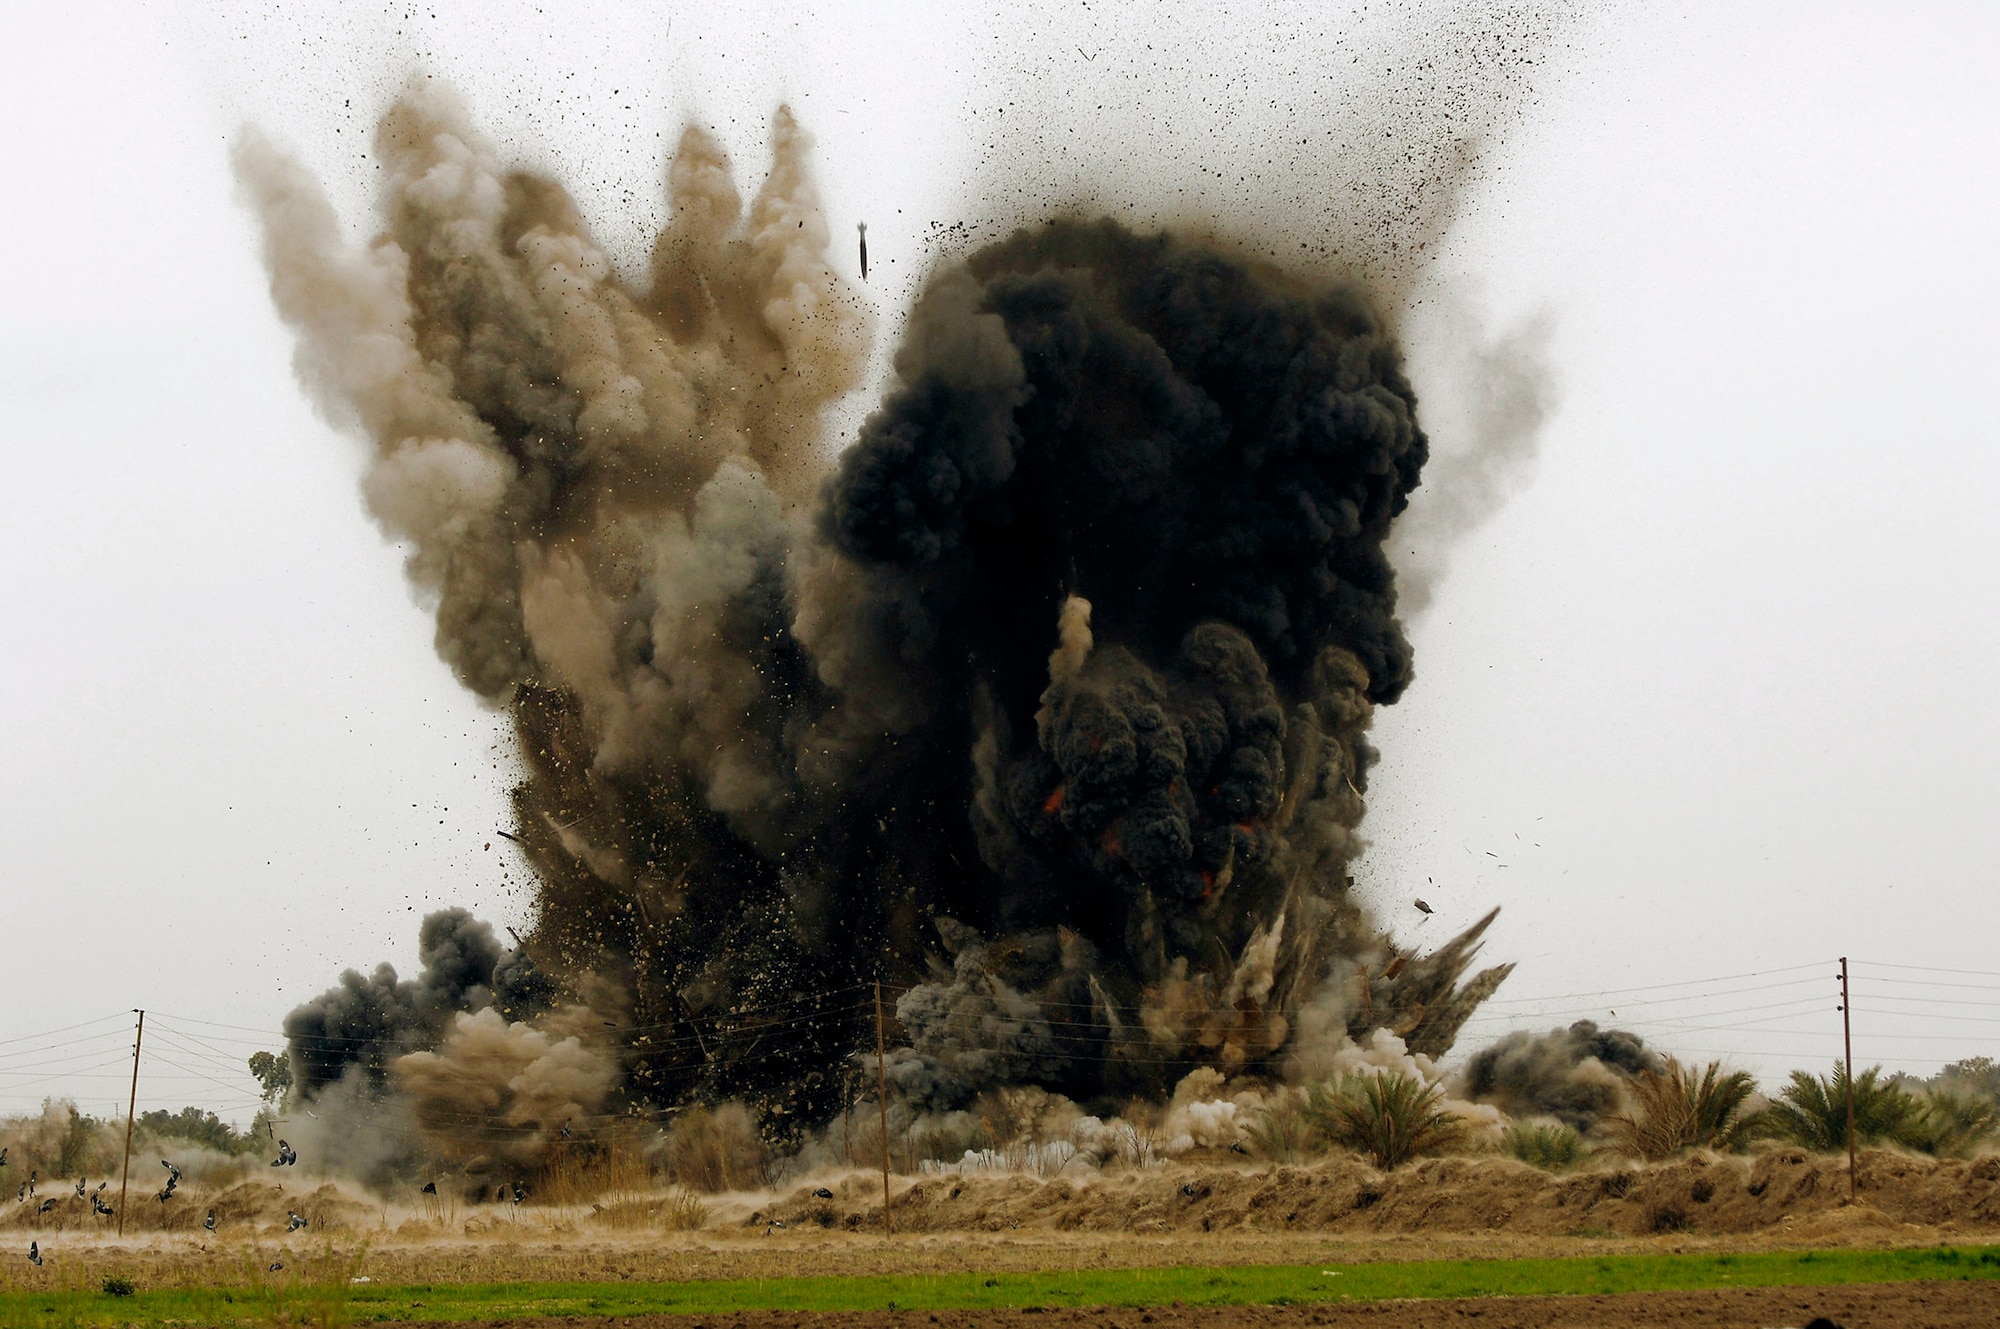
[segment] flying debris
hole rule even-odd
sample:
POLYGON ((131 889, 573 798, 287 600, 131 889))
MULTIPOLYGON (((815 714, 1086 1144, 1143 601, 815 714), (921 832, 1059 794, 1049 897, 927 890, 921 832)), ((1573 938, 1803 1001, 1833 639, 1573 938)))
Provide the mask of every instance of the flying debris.
POLYGON ((28 1257, 29 1261, 34 1265, 38 1267, 42 1266, 43 1260, 38 1247, 38 1242, 32 1240, 28 1257))
POLYGON ((1421 912, 1426 915, 1430 915, 1434 912, 1432 908, 1425 900, 1419 898, 1414 901, 1415 907, 1421 912))
POLYGON ((505 830, 497 830, 496 833, 501 837, 520 846, 526 847, 526 842, 518 836, 505 830))
POLYGON ((865 222, 857 223, 859 235, 859 253, 860 273, 863 280, 867 280, 868 268, 868 253, 866 239, 866 233, 867 227, 865 222))

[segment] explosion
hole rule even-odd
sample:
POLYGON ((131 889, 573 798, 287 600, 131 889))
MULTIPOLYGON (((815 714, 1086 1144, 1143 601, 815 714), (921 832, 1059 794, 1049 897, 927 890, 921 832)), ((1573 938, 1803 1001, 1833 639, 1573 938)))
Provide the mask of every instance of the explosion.
POLYGON ((778 111, 770 173, 746 210, 716 141, 690 127, 670 165, 671 212, 643 285, 622 280, 556 182, 502 164, 446 93, 406 94, 377 127, 384 228, 355 251, 311 176, 261 138, 238 145, 237 174, 261 220, 274 303, 298 336, 297 373, 323 412, 373 443, 362 492, 436 616, 438 652, 465 686, 511 716, 522 766, 512 832, 536 873, 533 915, 511 951, 461 912, 425 921, 421 978, 353 974, 286 1022, 301 1094, 350 1104, 438 1147, 522 1167, 559 1136, 690 1105, 746 1104, 767 1140, 788 1146, 850 1106, 855 1052, 874 1043, 869 984, 896 992, 892 1089, 911 1109, 950 1112, 995 1089, 1031 1086, 1087 1104, 1168 1097, 1190 1073, 1277 1078, 1385 1029, 1413 1056, 1437 1057, 1511 966, 1467 975, 1490 917, 1425 957, 1395 945, 1352 896, 1375 708, 1398 700, 1413 676, 1385 540, 1421 476, 1429 448, 1386 309, 1365 284, 1292 274, 1214 241, 1072 217, 1026 229, 936 269, 911 310, 887 396, 844 449, 827 446, 828 408, 861 385, 873 320, 833 267, 802 128, 778 111))

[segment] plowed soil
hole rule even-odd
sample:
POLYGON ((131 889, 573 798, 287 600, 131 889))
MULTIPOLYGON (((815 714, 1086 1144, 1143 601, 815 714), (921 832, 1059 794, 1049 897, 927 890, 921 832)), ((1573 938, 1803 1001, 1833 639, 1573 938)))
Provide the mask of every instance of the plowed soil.
POLYGON ((452 1329, 718 1329, 1032 1329, 1303 1329, 1312 1326, 1396 1329, 1692 1329, 1773 1329, 1777 1326, 1802 1326, 1821 1316, 1847 1329, 1990 1329, 2000 1322, 2000 1281, 1661 1292, 1604 1296, 1493 1298, 1446 1301, 1393 1301, 1358 1305, 1178 1307, 977 1311, 835 1313, 757 1312, 705 1317, 653 1316, 606 1320, 552 1319, 462 1322, 452 1329))

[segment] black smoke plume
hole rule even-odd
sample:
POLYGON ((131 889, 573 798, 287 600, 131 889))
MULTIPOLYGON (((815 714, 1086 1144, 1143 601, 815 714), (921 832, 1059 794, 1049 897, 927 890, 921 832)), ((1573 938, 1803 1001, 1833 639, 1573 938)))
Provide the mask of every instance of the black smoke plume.
POLYGON ((1660 1068, 1660 1059, 1638 1035, 1585 1020, 1543 1034, 1515 1031, 1476 1053, 1462 1073, 1464 1096, 1474 1101, 1490 1103, 1512 1116, 1549 1116, 1585 1133, 1618 1104, 1620 1082, 1644 1070, 1660 1068))
POLYGON ((413 985, 352 975, 288 1024, 307 1095, 354 1063, 379 1084, 425 1085, 439 1124, 478 1099, 476 1071, 439 1065, 459 1047, 499 1074, 542 1057, 564 1086, 514 1105, 505 1153, 547 1135, 550 1114, 742 1099, 780 1143, 849 1102, 849 1053, 873 1038, 863 988, 879 978, 900 993, 898 1080, 913 1100, 948 1108, 993 1085, 1031 1083, 1081 1099, 1164 1093, 1194 1068, 1274 1075, 1304 1042, 1391 1028, 1416 1052, 1439 1055, 1505 966, 1460 985, 1485 925, 1423 961, 1390 944, 1351 897, 1375 708, 1398 699, 1413 676, 1385 539, 1419 481, 1428 449, 1394 333, 1366 286, 1296 276, 1199 239, 1069 219, 1025 230, 936 271, 912 311, 887 398, 831 466, 821 445, 824 410, 859 384, 871 322, 825 254, 829 235, 805 166, 809 140, 781 109, 770 176, 745 212, 715 142, 690 128, 670 169, 672 212, 643 283, 620 279, 554 181, 503 166, 441 94, 420 91, 392 108, 376 135, 385 182, 382 235, 355 253, 302 168, 255 138, 238 149, 238 174, 262 219, 275 303, 299 334, 298 372, 329 414, 373 440, 364 494, 437 612, 437 648, 467 686, 511 714, 523 765, 513 833, 536 871, 536 909, 513 958, 463 921, 426 923, 426 975, 413 985), (556 1020, 580 1001, 615 1029, 616 1088, 598 1074, 584 1025, 556 1020), (491 993, 516 963, 562 992, 506 1008, 491 993))

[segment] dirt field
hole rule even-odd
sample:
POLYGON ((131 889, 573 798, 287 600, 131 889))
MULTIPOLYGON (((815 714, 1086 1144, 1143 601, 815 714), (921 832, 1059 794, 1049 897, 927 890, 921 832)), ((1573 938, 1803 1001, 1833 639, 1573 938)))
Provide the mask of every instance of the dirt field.
POLYGON ((1773 1329, 1777 1326, 1802 1326, 1822 1316, 1847 1329, 1989 1329, 2000 1322, 2000 1282, 1968 1282, 1670 1292, 1608 1296, 1488 1298, 1454 1301, 1396 1301, 1357 1306, 1224 1307, 1084 1310, 1074 1309, 829 1314, 765 1312, 703 1317, 656 1316, 601 1320, 480 1321, 453 1329, 608 1329, 867 1329, 1213 1329, 1305 1329, 1306 1325, 1379 1329, 1593 1329, 1773 1329))

